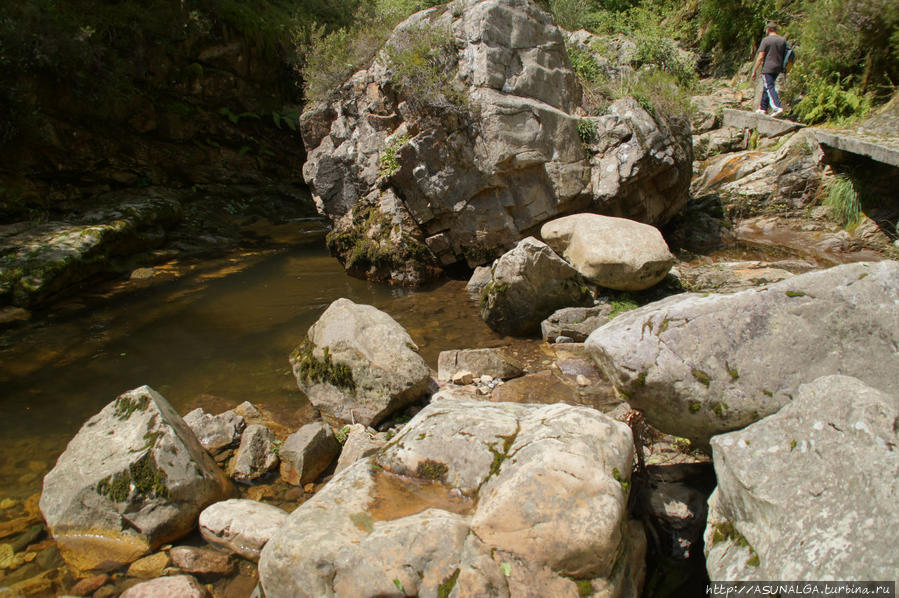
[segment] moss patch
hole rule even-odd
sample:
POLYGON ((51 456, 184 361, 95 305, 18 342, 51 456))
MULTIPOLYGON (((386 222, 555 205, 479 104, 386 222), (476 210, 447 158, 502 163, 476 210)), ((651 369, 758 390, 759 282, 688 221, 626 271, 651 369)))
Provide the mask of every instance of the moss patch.
POLYGON ((701 402, 694 400, 689 401, 688 409, 690 413, 697 413, 701 410, 702 406, 701 402))
POLYGON ((151 455, 148 453, 129 466, 128 470, 109 476, 98 482, 96 489, 97 493, 108 498, 112 501, 118 503, 126 501, 131 494, 132 486, 137 496, 144 498, 169 498, 169 490, 166 485, 167 477, 166 473, 158 467, 151 455))
POLYGON ((136 411, 144 411, 149 407, 150 397, 145 394, 137 398, 133 398, 129 396, 120 396, 114 401, 113 414, 123 420, 128 419, 136 411))
POLYGON ((806 293, 799 291, 786 291, 786 296, 791 298, 802 297, 806 296, 806 293))
POLYGON ((593 592, 593 588, 591 580, 575 580, 578 590, 578 597, 584 597, 591 596, 593 592))
POLYGON ((739 377, 739 373, 736 367, 732 366, 726 360, 725 364, 727 370, 732 380, 736 381, 739 377))
POLYGON ((452 592, 457 582, 461 570, 457 568, 451 575, 444 579, 437 589, 437 594, 438 598, 448 598, 452 592))
POLYGON ((416 473, 418 477, 430 480, 443 480, 448 472, 448 466, 444 463, 435 460, 427 459, 418 463, 416 473))
POLYGON ((696 380, 708 388, 710 385, 710 378, 707 373, 697 368, 692 368, 691 373, 696 380))
POLYGON ((359 529, 369 534, 373 532, 373 522, 371 518, 368 514, 361 512, 350 515, 351 522, 359 529))
POLYGON ((327 383, 336 387, 354 391, 356 387, 351 368, 347 365, 334 363, 327 346, 322 349, 322 359, 315 358, 314 353, 315 345, 307 339, 291 356, 292 360, 296 363, 300 376, 306 384, 321 383, 327 383))

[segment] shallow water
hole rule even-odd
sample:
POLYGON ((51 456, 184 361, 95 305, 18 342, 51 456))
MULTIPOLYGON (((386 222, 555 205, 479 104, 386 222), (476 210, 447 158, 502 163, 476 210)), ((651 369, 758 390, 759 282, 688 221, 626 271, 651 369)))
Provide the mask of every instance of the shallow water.
POLYGON ((461 281, 450 281, 428 288, 415 290, 379 285, 350 277, 319 242, 311 245, 244 252, 183 268, 176 279, 156 284, 128 282, 102 286, 74 300, 58 305, 40 321, 1 334, 0 345, 0 496, 24 497, 40 490, 41 480, 82 423, 122 392, 146 383, 160 392, 183 414, 199 405, 217 413, 246 400, 270 410, 288 427, 298 426, 316 414, 298 388, 289 366, 288 355, 327 306, 340 296, 379 307, 404 325, 433 369, 441 350, 502 344, 503 340, 485 326, 461 281))

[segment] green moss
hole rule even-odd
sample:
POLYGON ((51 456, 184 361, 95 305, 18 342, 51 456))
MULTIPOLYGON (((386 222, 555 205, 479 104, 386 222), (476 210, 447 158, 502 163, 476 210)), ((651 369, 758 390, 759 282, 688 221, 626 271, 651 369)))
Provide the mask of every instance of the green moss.
POLYGON ((732 380, 736 381, 739 377, 739 373, 736 367, 731 366, 726 360, 725 364, 728 372, 732 380))
POLYGON ((722 418, 726 413, 727 408, 728 410, 728 404, 721 402, 716 402, 712 404, 711 408, 714 414, 722 418))
POLYGON ((760 567, 760 562, 759 555, 752 549, 750 549, 751 554, 750 557, 746 562, 746 566, 756 567, 760 567))
POLYGON ((666 316, 661 324, 659 328, 657 336, 659 336, 667 330, 669 326, 670 320, 666 316))
POLYGON ((630 485, 630 481, 623 478, 618 468, 613 468, 612 473, 613 478, 620 484, 625 495, 627 495, 629 490, 630 485))
POLYGON ((501 470, 502 464, 509 456, 511 448, 520 430, 520 425, 517 424, 515 432, 509 435, 499 435, 503 442, 501 449, 496 448, 495 443, 488 446, 489 450, 493 453, 494 457, 490 469, 490 477, 496 474, 501 470))
POLYGON ((802 297, 806 296, 806 293, 799 291, 786 291, 786 296, 792 298, 798 297, 802 297))
POLYGON ((449 469, 446 464, 435 460, 427 459, 418 463, 416 473, 418 477, 430 480, 443 480, 445 477, 449 469))
POLYGON ((167 498, 169 495, 169 490, 166 485, 167 477, 166 473, 159 468, 149 452, 145 456, 129 466, 129 470, 133 484, 137 493, 144 497, 154 497, 167 498))
POLYGON ((640 373, 637 377, 635 381, 635 386, 637 387, 641 387, 645 386, 646 380, 648 373, 644 371, 640 373))
POLYGON ((130 490, 131 479, 128 472, 122 472, 107 477, 98 482, 96 489, 97 493, 108 498, 113 502, 118 503, 124 502, 128 497, 130 490))
POLYGON ((578 590, 578 597, 586 597, 591 596, 593 592, 593 588, 591 580, 575 580, 578 590))
POLYGON ((794 438, 790 443, 790 451, 792 451, 796 448, 797 444, 797 442, 794 438))
POLYGON ((351 428, 347 425, 335 431, 335 437, 340 444, 344 444, 346 441, 351 428))
POLYGON ((689 403, 688 409, 690 413, 697 413, 701 410, 702 406, 701 402, 692 399, 689 403))
POLYGON ((708 388, 710 385, 710 378, 707 373, 697 368, 692 368, 691 373, 696 380, 708 388))
POLYGON ((149 405, 150 399, 149 395, 143 395, 135 399, 128 396, 121 396, 116 399, 114 403, 114 415, 123 420, 128 419, 136 411, 145 411, 149 405))
POLYGON ((762 391, 764 395, 768 396, 769 397, 773 397, 773 392, 767 389, 763 389, 762 391))
POLYGON ((615 317, 620 314, 637 308, 639 306, 628 294, 624 294, 618 298, 611 301, 610 303, 612 310, 609 315, 610 319, 615 317))
POLYGON ((457 568, 451 575, 444 579, 437 589, 437 594, 438 598, 449 598, 449 597, 457 582, 461 570, 457 568))
POLYGON ((322 358, 318 359, 314 355, 315 345, 307 339, 291 356, 292 360, 296 362, 301 377, 306 384, 317 383, 327 383, 336 387, 354 391, 356 387, 351 368, 347 365, 334 363, 327 346, 322 349, 322 358))

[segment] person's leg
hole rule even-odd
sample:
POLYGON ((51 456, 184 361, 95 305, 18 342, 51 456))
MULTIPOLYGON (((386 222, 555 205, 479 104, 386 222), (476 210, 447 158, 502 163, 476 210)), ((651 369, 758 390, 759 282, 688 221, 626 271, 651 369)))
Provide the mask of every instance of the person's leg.
POLYGON ((775 85, 777 75, 771 74, 763 74, 764 83, 766 92, 765 96, 769 97, 771 106, 777 111, 782 111, 781 103, 775 85))

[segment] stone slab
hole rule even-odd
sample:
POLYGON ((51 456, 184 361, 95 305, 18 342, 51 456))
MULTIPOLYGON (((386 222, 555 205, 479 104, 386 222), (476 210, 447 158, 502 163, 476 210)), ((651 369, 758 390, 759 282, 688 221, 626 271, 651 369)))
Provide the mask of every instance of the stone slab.
POLYGON ((754 112, 725 108, 723 111, 723 125, 726 127, 732 127, 742 129, 757 129, 760 135, 764 137, 777 137, 804 128, 803 124, 774 118, 754 112))

